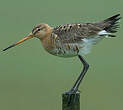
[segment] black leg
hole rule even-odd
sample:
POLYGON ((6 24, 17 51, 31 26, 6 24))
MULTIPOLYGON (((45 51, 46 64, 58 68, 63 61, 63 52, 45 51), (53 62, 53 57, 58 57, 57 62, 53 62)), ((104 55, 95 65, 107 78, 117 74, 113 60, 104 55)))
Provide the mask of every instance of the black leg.
POLYGON ((80 75, 71 89, 67 92, 64 93, 66 94, 68 101, 67 99, 68 105, 74 104, 76 99, 76 95, 78 94, 78 90, 79 86, 87 71, 89 67, 89 65, 84 59, 82 56, 78 55, 79 58, 83 65, 83 67, 82 71, 80 75), (73 99, 75 100, 72 100, 72 95, 74 98, 73 99))
POLYGON ((89 65, 82 56, 78 55, 79 58, 83 65, 84 66, 82 71, 79 77, 78 78, 70 91, 72 91, 77 92, 80 84, 86 73, 89 67, 89 65))
POLYGON ((78 55, 79 58, 83 65, 83 67, 82 71, 80 75, 71 89, 67 92, 66 93, 72 94, 77 92, 80 84, 86 73, 89 67, 89 64, 86 62, 82 56, 78 55))

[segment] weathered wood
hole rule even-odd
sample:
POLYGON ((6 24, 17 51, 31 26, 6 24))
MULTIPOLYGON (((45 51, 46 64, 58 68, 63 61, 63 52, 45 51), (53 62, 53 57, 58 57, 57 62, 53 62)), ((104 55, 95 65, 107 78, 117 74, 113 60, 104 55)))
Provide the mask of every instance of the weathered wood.
POLYGON ((66 93, 62 94, 62 110, 80 110, 80 93, 78 92, 74 94, 72 94, 66 93))

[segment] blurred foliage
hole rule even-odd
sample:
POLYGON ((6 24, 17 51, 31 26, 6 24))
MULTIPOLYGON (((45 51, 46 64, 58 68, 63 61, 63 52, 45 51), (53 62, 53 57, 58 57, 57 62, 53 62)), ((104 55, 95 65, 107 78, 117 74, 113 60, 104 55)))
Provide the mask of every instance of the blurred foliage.
MULTIPOLYGON (((73 84, 79 74, 81 70, 81 63, 77 57, 71 58, 61 58, 54 56, 50 55, 44 51, 39 40, 35 39, 32 39, 16 47, 5 52, 0 52, 0 109, 3 110, 61 110, 61 94, 69 89, 73 84)), ((0 31, 1 35, 0 40, 0 49, 6 47, 14 42, 18 41, 30 32, 34 26, 40 23, 47 23, 52 26, 68 23, 81 22, 92 22, 101 20, 121 12, 121 17, 123 14, 123 0, 92 0, 94 1, 86 0, 60 0, 62 1, 54 0, 5 0, 1 0, 0 7, 0 31)), ((81 110, 122 110, 123 108, 122 103, 123 105, 123 67, 123 53, 122 49, 123 45, 123 25, 123 20, 120 21, 121 27, 118 32, 116 38, 109 39, 105 39, 98 44, 93 47, 91 54, 87 55, 85 59, 87 60, 90 65, 90 68, 80 87, 81 95, 81 110)))

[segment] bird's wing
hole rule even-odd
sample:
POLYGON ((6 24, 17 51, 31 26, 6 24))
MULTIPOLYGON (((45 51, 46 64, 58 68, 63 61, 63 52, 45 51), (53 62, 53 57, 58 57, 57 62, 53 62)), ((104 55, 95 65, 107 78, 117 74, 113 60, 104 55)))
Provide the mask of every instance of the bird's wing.
POLYGON ((53 33, 57 35, 58 36, 60 41, 64 43, 76 43, 82 41, 83 38, 92 37, 96 35, 98 35, 96 34, 102 30, 102 29, 94 23, 77 23, 75 24, 67 24, 58 26, 53 29, 53 33))

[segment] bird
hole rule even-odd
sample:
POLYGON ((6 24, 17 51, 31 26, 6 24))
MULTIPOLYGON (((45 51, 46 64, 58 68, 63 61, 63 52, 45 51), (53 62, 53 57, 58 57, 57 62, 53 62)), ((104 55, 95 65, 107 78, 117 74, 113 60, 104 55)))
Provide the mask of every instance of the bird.
POLYGON ((14 47, 19 44, 29 39, 34 38, 38 38, 41 42, 45 50, 49 53, 53 55, 65 58, 73 57, 77 56, 80 60, 83 65, 82 70, 79 76, 70 90, 65 93, 70 94, 74 94, 78 92, 80 84, 82 81, 89 68, 89 65, 83 56, 89 53, 93 45, 97 44, 100 41, 105 38, 110 37, 116 37, 115 33, 118 31, 119 25, 119 20, 121 19, 120 14, 117 14, 113 16, 101 21, 91 23, 89 22, 85 23, 81 22, 79 23, 65 24, 54 27, 52 27, 47 24, 39 24, 37 25, 33 28, 31 33, 30 33, 21 40, 15 43, 4 49, 2 50, 4 51, 8 50, 10 48, 14 47))

